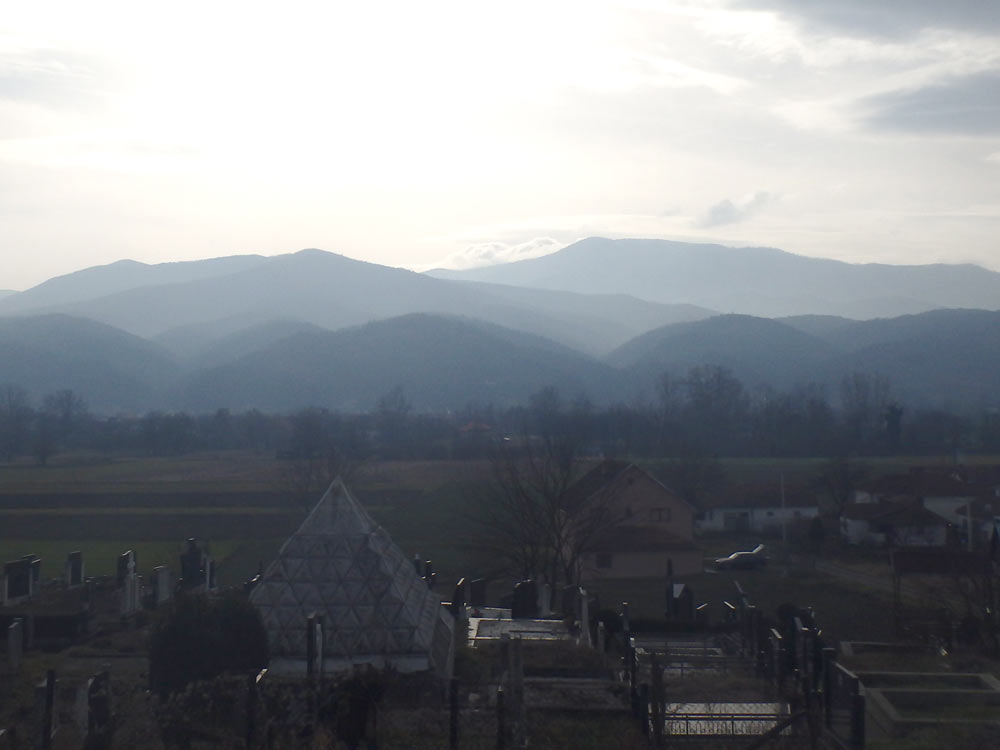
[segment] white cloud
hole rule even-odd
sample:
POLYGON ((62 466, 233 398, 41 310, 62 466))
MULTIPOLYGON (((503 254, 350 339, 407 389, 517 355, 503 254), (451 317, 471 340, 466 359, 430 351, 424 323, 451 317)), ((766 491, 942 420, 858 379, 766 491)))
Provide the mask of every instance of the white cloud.
POLYGON ((764 206, 773 201, 773 196, 766 191, 758 191, 742 198, 735 202, 729 199, 725 199, 710 207, 705 214, 698 222, 699 227, 708 228, 737 223, 747 220, 761 210, 764 206))
POLYGON ((537 237, 526 241, 514 244, 499 242, 488 242, 472 245, 451 254, 444 260, 432 267, 438 267, 459 270, 502 264, 540 257, 556 252, 568 244, 549 237, 537 237))

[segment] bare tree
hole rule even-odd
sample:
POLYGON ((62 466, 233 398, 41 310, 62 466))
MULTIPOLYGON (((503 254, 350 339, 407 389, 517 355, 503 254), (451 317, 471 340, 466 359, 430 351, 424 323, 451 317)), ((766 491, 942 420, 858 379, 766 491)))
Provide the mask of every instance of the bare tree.
POLYGON ((846 455, 839 455, 827 460, 816 480, 819 487, 825 491, 833 509, 839 518, 842 513, 845 505, 850 502, 859 486, 869 475, 869 468, 846 455))
POLYGON ((338 477, 349 482, 361 465, 360 459, 349 451, 337 429, 337 417, 325 409, 307 408, 291 416, 292 431, 289 450, 285 454, 285 459, 279 471, 277 484, 281 491, 290 493, 297 504, 307 509, 312 507, 319 495, 338 477))
POLYGON ((485 531, 484 540, 507 570, 522 578, 543 578, 553 585, 578 582, 582 558, 593 549, 601 531, 611 523, 608 509, 602 498, 581 498, 570 492, 579 473, 581 450, 586 443, 588 408, 586 402, 578 401, 569 409, 564 408, 555 389, 549 388, 533 395, 531 409, 524 417, 519 435, 502 439, 493 448, 491 459, 492 485, 484 500, 478 520, 485 531))
POLYGON ((29 400, 27 392, 19 386, 11 384, 0 386, 0 449, 8 462, 24 450, 28 439, 33 412, 29 400))

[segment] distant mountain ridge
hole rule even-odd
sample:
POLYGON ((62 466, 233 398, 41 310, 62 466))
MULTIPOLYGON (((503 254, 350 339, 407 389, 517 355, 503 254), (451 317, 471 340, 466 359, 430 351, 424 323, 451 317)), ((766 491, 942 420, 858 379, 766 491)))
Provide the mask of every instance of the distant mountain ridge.
POLYGON ((547 337, 593 354, 602 354, 650 327, 708 316, 714 312, 687 305, 661 305, 618 295, 583 296, 571 293, 552 294, 548 292, 446 281, 402 269, 377 265, 318 250, 307 250, 272 257, 244 256, 154 267, 128 262, 97 267, 54 279, 0 302, 0 315, 56 312, 96 320, 146 338, 163 337, 186 351, 185 334, 202 340, 200 344, 275 319, 296 320, 329 329, 335 329, 417 312, 473 317, 547 337))
POLYGON ((705 364, 726 366, 749 387, 766 386, 785 389, 812 382, 829 388, 834 395, 842 378, 854 371, 882 375, 889 380, 894 398, 907 405, 962 410, 1000 407, 1000 312, 979 310, 936 310, 916 315, 866 321, 811 321, 812 333, 795 326, 800 320, 781 321, 738 315, 720 316, 692 323, 670 325, 642 334, 606 357, 608 362, 632 372, 649 389, 664 370, 680 377, 692 366, 705 364))
POLYGON ((1000 309, 1000 274, 974 265, 895 266, 876 264, 850 264, 839 261, 803 257, 772 248, 753 247, 737 248, 716 245, 642 239, 611 239, 591 237, 539 258, 462 271, 436 270, 428 273, 438 278, 508 284, 590 294, 619 293, 666 304, 685 303, 716 310, 765 317, 832 315, 860 319, 918 313, 937 308, 1000 309))
POLYGON ((174 389, 171 401, 186 408, 205 410, 216 408, 291 410, 315 404, 346 410, 366 411, 374 408, 378 399, 399 385, 417 409, 452 410, 471 403, 505 406, 526 402, 531 393, 554 383, 568 396, 586 394, 601 404, 626 391, 629 376, 576 351, 532 335, 464 318, 423 314, 412 314, 335 331, 299 332, 221 366, 203 370, 183 379, 174 389))
POLYGON ((783 390, 814 382, 835 397, 841 379, 854 371, 882 375, 890 380, 893 397, 909 408, 984 409, 1000 406, 1000 311, 940 310, 913 316, 867 321, 780 321, 737 314, 665 326, 640 335, 607 356, 605 362, 542 337, 464 317, 416 313, 331 331, 298 321, 274 320, 221 338, 182 357, 163 346, 100 323, 58 314, 0 318, 0 382, 24 386, 35 399, 64 388, 74 389, 96 412, 142 412, 154 409, 183 409, 207 412, 220 408, 286 411, 310 404, 351 411, 369 411, 380 397, 398 385, 418 410, 455 410, 472 403, 504 406, 525 402, 530 394, 551 384, 567 397, 586 396, 598 405, 649 399, 664 371, 680 380, 697 365, 721 365, 730 369, 752 393, 760 386, 783 390), (793 325, 804 323, 815 327, 811 333, 793 325))

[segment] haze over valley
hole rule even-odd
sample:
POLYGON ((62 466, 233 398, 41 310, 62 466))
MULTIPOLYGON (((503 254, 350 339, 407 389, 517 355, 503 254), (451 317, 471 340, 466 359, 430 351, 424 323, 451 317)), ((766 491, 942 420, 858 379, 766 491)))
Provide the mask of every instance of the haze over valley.
POLYGON ((749 387, 785 390, 811 384, 834 390, 843 377, 859 371, 887 378, 896 399, 914 406, 963 410, 984 408, 997 403, 1000 356, 1000 274, 972 265, 889 266, 861 265, 803 257, 768 248, 735 248, 664 241, 588 238, 544 257, 465 271, 414 273, 314 249, 272 257, 249 255, 153 265, 126 260, 65 275, 0 299, 0 383, 19 384, 35 398, 57 389, 73 389, 95 410, 110 413, 166 409, 292 410, 310 405, 351 412, 369 410, 381 395, 399 385, 418 410, 447 411, 473 404, 516 405, 546 385, 603 406, 652 400, 663 372, 679 376, 699 365, 724 366, 749 387))

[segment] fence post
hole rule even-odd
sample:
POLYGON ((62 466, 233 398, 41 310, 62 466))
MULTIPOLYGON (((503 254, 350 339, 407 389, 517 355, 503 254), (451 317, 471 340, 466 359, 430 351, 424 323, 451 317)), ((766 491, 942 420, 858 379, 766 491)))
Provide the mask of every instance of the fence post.
POLYGON ((46 674, 46 678, 44 692, 44 704, 42 726, 42 738, 41 747, 45 750, 51 750, 52 744, 56 678, 56 674, 54 670, 49 669, 46 674))
POLYGON ((506 746, 506 726, 505 697, 503 685, 499 684, 497 692, 497 729, 496 746, 497 750, 505 750, 506 746))
POLYGON ((833 713, 832 697, 833 677, 832 673, 835 656, 835 649, 830 647, 826 647, 822 649, 823 657, 823 668, 822 681, 824 716, 825 723, 828 728, 832 727, 833 713))
POLYGON ((851 725, 851 744, 852 750, 864 750, 865 746, 865 740, 866 728, 865 724, 866 702, 865 696, 861 694, 855 694, 852 698, 851 725))
POLYGON ((509 712, 512 719, 512 741, 514 748, 521 748, 526 746, 526 733, 524 703, 523 661, 522 639, 519 637, 511 641, 511 691, 512 705, 509 712))
POLYGON ((654 746, 659 747, 663 745, 664 715, 664 698, 663 669, 655 653, 651 661, 652 683, 652 699, 653 709, 652 713, 654 746))
POLYGON ((458 750, 459 744, 459 712, 458 691, 459 683, 458 678, 452 677, 449 684, 449 750, 458 750))

